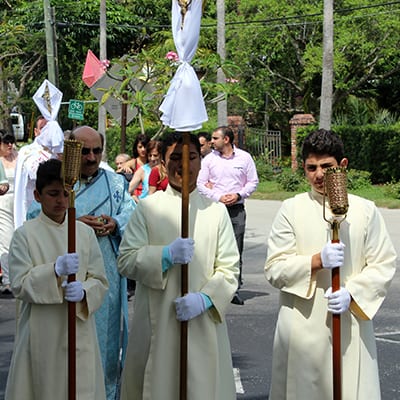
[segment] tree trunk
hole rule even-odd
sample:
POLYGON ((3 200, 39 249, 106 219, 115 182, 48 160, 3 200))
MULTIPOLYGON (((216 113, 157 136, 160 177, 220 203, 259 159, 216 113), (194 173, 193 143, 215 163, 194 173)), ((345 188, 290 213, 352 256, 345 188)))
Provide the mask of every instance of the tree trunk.
MULTIPOLYGON (((225 0, 217 0, 217 52, 223 62, 226 57, 225 42, 225 0)), ((227 125, 227 101, 224 97, 224 99, 217 102, 218 124, 219 126, 223 126, 227 125)), ((217 83, 225 83, 225 75, 222 68, 218 68, 217 73, 217 83)))
POLYGON ((323 36, 323 59, 322 82, 320 108, 320 118, 319 127, 324 129, 331 130, 332 108, 333 80, 334 70, 333 47, 333 28, 334 24, 333 17, 333 0, 324 0, 324 13, 323 36))
MULTIPOLYGON (((107 59, 107 49, 106 26, 106 0, 101 0, 100 3, 100 60, 104 60, 107 59)), ((103 135, 104 139, 104 144, 103 161, 106 161, 107 159, 105 152, 106 146, 106 119, 107 113, 106 109, 104 105, 100 105, 99 101, 98 112, 98 129, 99 133, 103 135)))

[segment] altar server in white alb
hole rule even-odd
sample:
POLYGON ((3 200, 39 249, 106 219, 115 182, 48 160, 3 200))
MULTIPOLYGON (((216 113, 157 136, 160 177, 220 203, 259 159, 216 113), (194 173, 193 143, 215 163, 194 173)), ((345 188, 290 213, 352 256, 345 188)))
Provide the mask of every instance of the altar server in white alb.
POLYGON ((333 132, 322 129, 313 132, 305 138, 302 150, 303 167, 312 190, 284 201, 274 221, 268 242, 268 256, 265 267, 265 275, 269 282, 280 291, 280 307, 274 340, 272 376, 269 400, 328 400, 333 398, 332 343, 331 326, 332 314, 341 314, 342 400, 380 399, 377 352, 372 321, 385 298, 396 267, 396 254, 380 212, 372 202, 354 195, 348 194, 349 208, 345 219, 340 225, 340 243, 331 243, 331 224, 323 219, 323 207, 328 221, 333 217, 326 197, 324 205, 324 171, 331 167, 347 167, 342 140, 333 132), (331 269, 335 267, 340 267, 341 288, 333 293, 331 287, 331 269))
POLYGON ((35 137, 32 143, 24 146, 19 150, 15 173, 14 202, 14 221, 15 229, 22 225, 26 218, 27 212, 34 198, 33 191, 34 193, 37 168, 40 163, 52 158, 58 158, 63 151, 64 134, 56 119, 61 105, 62 96, 62 92, 50 82, 45 79, 33 97, 34 101, 41 113, 42 117, 37 119, 35 129, 35 137))
POLYGON ((118 266, 120 273, 136 281, 133 317, 121 387, 121 399, 179 400, 180 321, 188 321, 188 400, 236 400, 230 345, 225 318, 225 314, 237 287, 239 256, 231 223, 226 207, 201 196, 196 189, 196 181, 201 161, 198 137, 190 134, 189 217, 189 238, 183 239, 181 235, 182 181, 182 135, 177 133, 167 137, 163 144, 162 152, 169 178, 169 185, 165 191, 158 191, 139 202, 127 226, 120 247, 120 253, 118 266), (189 294, 181 296, 181 264, 189 263, 189 294))
POLYGON ((61 160, 51 159, 39 165, 36 183, 35 198, 41 205, 41 212, 37 217, 26 222, 14 232, 9 253, 9 267, 12 292, 18 301, 17 324, 14 347, 6 389, 5 400, 68 400, 68 302, 76 302, 76 398, 80 400, 105 400, 105 389, 102 365, 95 327, 94 313, 102 304, 108 285, 103 263, 102 255, 93 230, 79 221, 76 222, 76 253, 67 253, 68 241, 68 224, 66 216, 69 200, 61 178, 61 160), (76 274, 76 281, 67 283, 67 277, 71 274, 76 274))

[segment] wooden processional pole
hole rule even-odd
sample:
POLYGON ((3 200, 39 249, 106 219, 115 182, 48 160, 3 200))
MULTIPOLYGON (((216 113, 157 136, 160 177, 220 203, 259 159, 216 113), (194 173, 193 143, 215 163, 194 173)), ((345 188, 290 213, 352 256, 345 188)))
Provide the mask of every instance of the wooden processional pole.
MULTIPOLYGON (((190 139, 189 132, 184 132, 183 135, 182 158, 182 187, 181 192, 182 198, 181 221, 181 234, 182 238, 189 238, 189 153, 190 139)), ((187 371, 188 349, 188 321, 182 321, 181 324, 180 359, 180 400, 187 400, 187 371)), ((188 264, 181 264, 181 295, 183 296, 188 293, 188 264)))
MULTIPOLYGON (((190 64, 197 47, 200 31, 200 24, 202 9, 202 0, 172 0, 172 32, 179 59, 179 65, 164 100, 160 106, 160 110, 163 114, 162 119, 163 123, 175 130, 182 133, 182 177, 181 194, 182 198, 181 221, 181 238, 188 238, 189 234, 189 180, 190 164, 189 159, 190 131, 195 130, 200 123, 207 120, 207 116, 199 80, 190 64)), ((179 400, 186 400, 188 388, 188 322, 184 320, 181 324, 180 347, 180 375, 179 400)), ((188 264, 181 264, 181 296, 188 294, 189 278, 188 264)))
MULTIPOLYGON (((72 253, 76 252, 76 221, 75 198, 74 185, 79 179, 80 175, 81 157, 82 143, 75 140, 65 140, 62 164, 62 175, 64 187, 69 194, 69 202, 67 224, 68 222, 68 253, 72 253)), ((76 400, 76 302, 68 302, 68 400, 76 400)), ((68 283, 72 282, 76 280, 75 273, 68 276, 68 283)))
MULTIPOLYGON (((333 384, 333 400, 341 400, 342 397, 341 380, 341 318, 340 314, 332 314, 332 338, 333 384)), ((332 275, 331 279, 332 289, 332 294, 336 291, 340 290, 340 268, 337 267, 332 269, 332 275)), ((332 223, 332 243, 339 243, 339 222, 335 220, 332 223)))
MULTIPOLYGON (((324 197, 327 193, 330 208, 333 215, 332 219, 328 220, 325 216, 325 197, 323 201, 324 219, 331 224, 332 232, 331 243, 340 243, 339 232, 340 225, 346 217, 349 206, 347 192, 347 172, 345 167, 332 167, 325 170, 324 183, 324 197)), ((341 351, 341 318, 340 314, 332 314, 332 356, 333 378, 333 400, 342 400, 342 395, 341 362, 342 358, 341 351)), ((332 268, 332 275, 331 279, 332 293, 336 291, 340 290, 340 267, 332 268)))

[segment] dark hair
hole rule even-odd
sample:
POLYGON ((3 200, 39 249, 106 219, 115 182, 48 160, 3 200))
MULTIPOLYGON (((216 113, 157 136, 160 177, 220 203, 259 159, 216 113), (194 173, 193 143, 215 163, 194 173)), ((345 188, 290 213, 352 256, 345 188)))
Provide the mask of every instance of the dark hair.
MULTIPOLYGON (((165 162, 165 157, 168 147, 169 147, 176 143, 182 143, 183 141, 183 136, 181 132, 172 132, 174 133, 169 133, 162 141, 162 158, 165 162)), ((194 144, 199 155, 201 154, 200 147, 200 143, 198 139, 198 136, 191 133, 189 134, 190 142, 190 143, 194 144)))
POLYGON ((309 134, 304 140, 302 148, 302 158, 303 162, 307 159, 310 154, 325 155, 333 156, 339 164, 344 157, 344 148, 343 143, 341 139, 337 134, 332 131, 323 129, 320 129, 309 134))
POLYGON ((230 127, 226 126, 220 126, 215 129, 214 132, 221 131, 224 137, 228 137, 231 144, 233 147, 234 141, 234 133, 232 129, 230 127))
POLYGON ((198 138, 202 137, 205 138, 206 141, 211 141, 211 137, 210 133, 209 133, 205 131, 202 131, 197 134, 198 138))
POLYGON ((148 155, 152 150, 156 149, 158 153, 161 153, 161 142, 157 140, 149 140, 149 141, 146 146, 146 151, 148 155))
POLYGON ((0 130, 0 143, 15 143, 15 138, 14 134, 6 131, 7 130, 1 129, 0 130))
POLYGON ((133 144, 132 148, 132 152, 133 158, 138 158, 139 155, 137 149, 138 144, 142 144, 146 149, 147 144, 149 143, 150 139, 147 135, 143 134, 139 134, 136 138, 133 144))
POLYGON ((39 115, 35 120, 35 124, 34 127, 37 128, 38 128, 38 125, 39 121, 43 120, 47 120, 46 119, 43 115, 39 115))
POLYGON ((61 175, 62 162, 57 159, 50 159, 39 164, 37 172, 36 181, 36 190, 41 194, 43 189, 47 186, 54 182, 58 182, 62 183, 63 181, 61 175))

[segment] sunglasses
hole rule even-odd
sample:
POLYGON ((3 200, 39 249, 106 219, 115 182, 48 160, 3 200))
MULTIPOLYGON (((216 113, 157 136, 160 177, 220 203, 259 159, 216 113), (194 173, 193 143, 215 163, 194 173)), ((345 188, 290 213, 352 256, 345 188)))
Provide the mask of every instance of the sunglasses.
POLYGON ((100 147, 92 148, 83 147, 82 150, 82 155, 87 155, 93 152, 93 154, 98 155, 102 153, 103 149, 103 148, 100 147))

